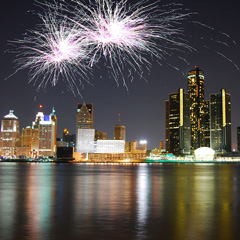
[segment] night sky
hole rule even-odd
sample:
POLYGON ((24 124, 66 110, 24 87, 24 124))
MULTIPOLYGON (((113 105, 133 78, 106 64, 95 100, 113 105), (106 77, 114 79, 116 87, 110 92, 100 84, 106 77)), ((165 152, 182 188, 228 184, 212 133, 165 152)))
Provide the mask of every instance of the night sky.
MULTIPOLYGON (((181 27, 186 28, 185 37, 189 45, 199 50, 185 54, 188 64, 178 58, 178 53, 174 56, 161 62, 161 67, 154 58, 150 71, 144 71, 144 77, 148 80, 140 79, 137 74, 133 74, 133 82, 127 80, 128 90, 122 85, 121 78, 118 86, 114 80, 110 78, 105 68, 100 65, 99 69, 95 68, 93 75, 90 79, 92 85, 85 84, 84 88, 81 92, 82 96, 74 96, 66 87, 65 83, 60 80, 55 88, 49 85, 38 93, 32 83, 28 84, 28 70, 22 70, 7 80, 3 80, 14 72, 14 54, 6 52, 11 47, 8 41, 21 38, 27 29, 34 28, 39 19, 36 15, 32 14, 29 10, 40 11, 39 7, 35 6, 33 0, 9 0, 1 3, 0 22, 1 26, 0 49, 0 116, 1 120, 12 108, 19 119, 21 129, 31 125, 39 109, 39 104, 43 104, 43 111, 47 116, 54 106, 58 120, 58 137, 62 137, 63 128, 68 128, 71 134, 75 133, 75 127, 77 103, 94 103, 94 129, 107 132, 108 139, 113 138, 113 128, 115 124, 119 124, 117 113, 121 113, 121 124, 126 126, 127 141, 147 139, 149 149, 159 147, 160 141, 165 139, 165 100, 168 99, 169 93, 177 92, 181 86, 187 91, 187 72, 197 66, 205 72, 205 98, 209 100, 209 94, 220 92, 220 88, 224 88, 231 94, 232 110, 232 135, 233 143, 236 143, 236 127, 240 125, 240 96, 239 92, 240 86, 240 71, 230 62, 233 61, 240 66, 240 26, 239 3, 223 2, 215 0, 188 0, 174 1, 182 3, 192 12, 197 12, 190 20, 200 22, 214 28, 214 30, 198 25, 188 23, 181 27), (215 52, 223 53, 227 58, 221 56, 215 52), (227 42, 228 46, 218 42, 227 42), (228 37, 220 32, 226 33, 231 37, 228 37), (179 67, 179 71, 172 67, 179 67)), ((164 0, 161 3, 169 3, 172 1, 164 0)))

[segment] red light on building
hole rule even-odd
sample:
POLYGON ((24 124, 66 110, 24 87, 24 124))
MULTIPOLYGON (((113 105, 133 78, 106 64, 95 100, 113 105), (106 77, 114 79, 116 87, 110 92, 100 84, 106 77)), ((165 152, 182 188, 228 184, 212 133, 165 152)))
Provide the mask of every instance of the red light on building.
POLYGON ((39 105, 40 110, 43 106, 41 105, 39 105))

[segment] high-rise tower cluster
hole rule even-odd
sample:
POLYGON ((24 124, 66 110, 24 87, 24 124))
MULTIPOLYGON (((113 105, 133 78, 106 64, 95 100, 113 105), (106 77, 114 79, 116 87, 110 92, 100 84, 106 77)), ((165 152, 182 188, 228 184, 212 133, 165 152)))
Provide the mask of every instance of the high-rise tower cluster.
POLYGON ((198 148, 203 147, 210 147, 219 153, 231 152, 231 96, 227 93, 225 89, 221 89, 219 93, 211 94, 209 100, 205 100, 204 85, 205 78, 203 71, 196 67, 196 68, 188 72, 188 93, 184 93, 182 88, 176 93, 170 94, 168 99, 165 103, 165 130, 166 128, 165 134, 166 150, 175 154, 189 154, 198 148))

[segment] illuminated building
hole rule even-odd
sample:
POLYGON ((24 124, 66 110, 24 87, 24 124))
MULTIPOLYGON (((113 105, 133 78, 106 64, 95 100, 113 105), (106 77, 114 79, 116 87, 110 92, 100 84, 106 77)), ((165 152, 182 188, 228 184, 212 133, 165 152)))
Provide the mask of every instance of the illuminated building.
POLYGON ((134 153, 138 152, 138 143, 136 139, 134 142, 125 142, 125 152, 129 152, 134 153))
POLYGON ((63 141, 67 143, 67 147, 75 147, 76 138, 76 134, 74 134, 70 135, 68 129, 65 128, 63 132, 63 141))
POLYGON ((1 144, 0 146, 1 150, 1 154, 6 157, 13 157, 15 154, 16 156, 16 147, 20 145, 20 139, 19 126, 19 122, 18 118, 14 115, 13 110, 10 110, 9 114, 4 117, 1 124, 1 144))
POLYGON ((197 67, 195 69, 188 72, 188 91, 190 98, 190 117, 191 139, 191 149, 192 151, 196 149, 205 145, 204 138, 203 127, 204 105, 205 107, 204 92, 204 72, 197 67))
POLYGON ((139 150, 143 151, 147 151, 147 141, 145 140, 140 140, 139 143, 139 150))
POLYGON ((77 152, 86 153, 93 153, 94 151, 94 140, 95 130, 93 129, 78 129, 77 136, 78 134, 77 143, 77 152))
POLYGON ((39 129, 34 129, 30 127, 26 127, 25 130, 23 127, 22 131, 21 146, 24 147, 28 147, 28 152, 27 156, 36 156, 38 155, 39 147, 39 129))
POLYGON ((54 155, 56 152, 56 141, 55 137, 56 135, 55 131, 56 131, 55 125, 55 121, 53 120, 52 119, 52 115, 44 115, 43 112, 38 112, 36 116, 35 122, 33 122, 33 126, 32 124, 33 129, 39 129, 39 156, 54 156, 54 155))
MULTIPOLYGON (((54 144, 56 149, 57 134, 57 118, 54 107, 53 106, 52 113, 50 114, 51 118, 51 122, 52 120, 55 124, 55 128, 54 133, 55 133, 54 138, 54 144)), ((55 151, 56 153, 56 150, 55 151)))
MULTIPOLYGON (((83 137, 78 134, 82 132, 78 130, 81 129, 93 129, 93 104, 84 104, 86 103, 80 104, 78 103, 77 109, 76 124, 76 147, 75 151, 77 152, 81 152, 79 146, 77 145, 81 142, 82 142, 83 137), (80 140, 77 139, 82 139, 80 140)), ((85 148, 86 147, 82 148, 85 149, 85 148)))
POLYGON ((202 145, 205 147, 210 147, 210 113, 209 104, 209 100, 205 100, 204 103, 203 109, 202 124, 202 145))
POLYGON ((126 127, 122 125, 115 125, 114 128, 114 140, 124 140, 125 142, 126 138, 126 127))
POLYGON ((231 95, 227 93, 225 89, 221 89, 220 93, 210 95, 210 146, 215 152, 220 153, 231 152, 231 95))
POLYGON ((169 142, 170 144, 169 140, 170 142, 170 136, 169 121, 170 107, 169 103, 170 104, 169 100, 166 100, 165 103, 165 147, 167 152, 170 152, 170 146, 169 142))
POLYGON ((77 110, 76 125, 76 129, 92 129, 93 127, 93 104, 84 104, 86 103, 80 104, 78 102, 77 110))
POLYGON ((184 93, 184 91, 181 87, 178 92, 169 95, 169 99, 167 103, 166 113, 166 117, 168 130, 168 137, 167 135, 168 142, 167 151, 176 154, 190 154, 190 117, 189 119, 190 111, 190 102, 189 95, 184 93))
POLYGON ((107 138, 107 133, 105 132, 101 132, 103 131, 96 130, 95 133, 95 141, 100 140, 106 140, 107 138))
POLYGON ((97 140, 97 153, 124 153, 125 147, 125 141, 123 140, 97 140))
POLYGON ((240 152, 240 127, 237 127, 237 151, 240 152))

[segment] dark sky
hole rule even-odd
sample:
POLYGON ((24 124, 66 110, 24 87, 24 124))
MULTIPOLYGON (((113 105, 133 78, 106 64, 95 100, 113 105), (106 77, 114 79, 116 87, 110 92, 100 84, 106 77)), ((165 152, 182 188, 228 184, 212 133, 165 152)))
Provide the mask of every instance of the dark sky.
MULTIPOLYGON (((187 24, 182 26, 186 31, 184 38, 188 40, 188 44, 199 50, 185 55, 189 65, 179 60, 178 53, 165 61, 161 62, 162 67, 153 58, 152 69, 143 73, 148 82, 135 75, 133 82, 128 81, 128 91, 122 86, 121 79, 119 87, 108 75, 105 68, 95 69, 91 81, 93 85, 86 85, 82 92, 82 96, 75 96, 67 90, 65 84, 60 80, 56 87, 47 86, 45 90, 38 92, 32 83, 28 84, 28 71, 24 70, 17 73, 6 81, 3 80, 14 72, 14 66, 12 62, 15 58, 14 54, 5 53, 10 47, 7 41, 22 38, 22 34, 28 29, 34 28, 36 23, 39 19, 28 10, 41 10, 33 4, 34 0, 10 0, 1 3, 0 23, 1 27, 0 50, 0 116, 1 120, 12 108, 20 121, 21 128, 31 125, 38 111, 38 106, 42 103, 44 114, 49 114, 54 105, 58 119, 58 136, 61 137, 64 128, 68 128, 71 134, 75 132, 75 123, 77 103, 85 102, 94 104, 94 128, 107 132, 108 138, 113 138, 113 126, 118 123, 118 113, 121 113, 121 124, 125 125, 127 130, 127 141, 147 139, 149 148, 159 147, 160 140, 165 138, 165 108, 164 104, 169 94, 175 92, 182 86, 187 92, 187 72, 197 65, 205 72, 205 98, 209 100, 209 94, 219 92, 221 88, 225 88, 232 97, 232 127, 233 143, 236 143, 236 127, 240 125, 240 115, 239 110, 240 96, 239 92, 240 86, 240 72, 228 59, 240 66, 240 25, 239 4, 226 1, 222 3, 216 0, 190 0, 174 1, 181 3, 192 12, 199 13, 190 19, 211 26, 214 30, 199 25, 187 24), (224 54, 227 58, 221 57, 217 52, 224 54), (176 70, 170 65, 178 67, 180 71, 176 70), (219 43, 226 42, 229 47, 219 43), (227 33, 230 38, 223 34, 221 32, 227 33), (205 44, 209 49, 204 48, 205 44)), ((172 1, 164 0, 161 3, 169 3, 172 1)))

